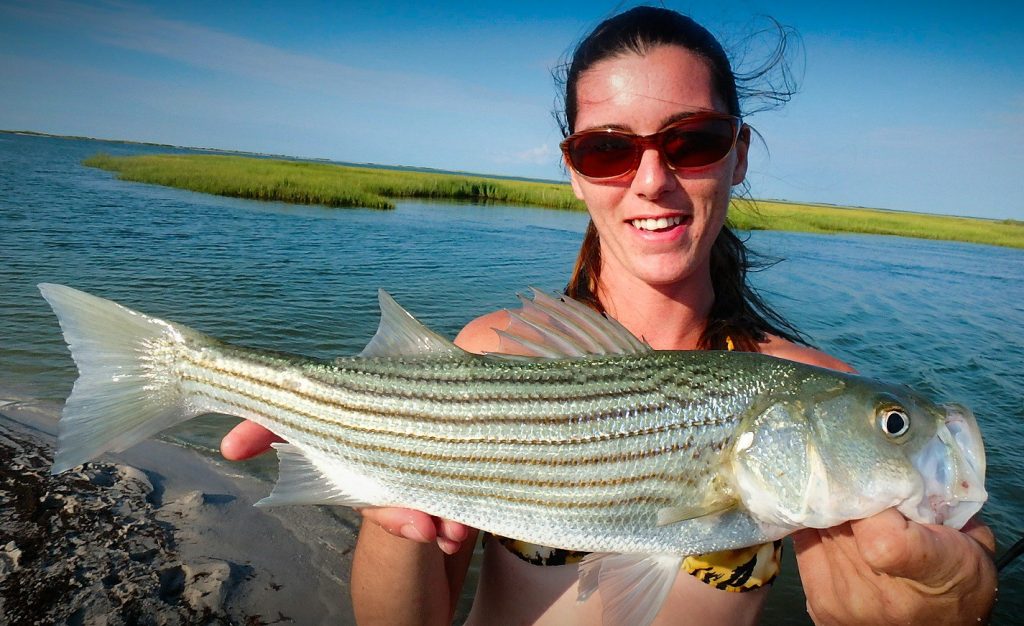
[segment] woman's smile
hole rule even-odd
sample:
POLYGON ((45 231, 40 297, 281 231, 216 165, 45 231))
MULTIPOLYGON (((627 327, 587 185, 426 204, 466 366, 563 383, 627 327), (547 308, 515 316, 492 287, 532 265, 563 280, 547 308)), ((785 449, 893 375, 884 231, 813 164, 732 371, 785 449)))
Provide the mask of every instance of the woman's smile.
POLYGON ((627 221, 641 236, 648 240, 655 240, 660 241, 668 239, 674 239, 683 234, 692 221, 692 216, 678 214, 632 218, 627 221))
MULTIPOLYGON (((665 159, 662 146, 647 146, 633 170, 618 177, 605 180, 591 180, 570 169, 574 191, 587 205, 600 238, 602 273, 606 280, 617 274, 651 284, 684 284, 694 280, 709 288, 705 264, 715 239, 724 222, 732 186, 742 181, 745 170, 746 141, 744 137, 723 159, 707 166, 674 169, 665 159)), ((637 136, 650 136, 694 114, 722 112, 725 106, 715 91, 708 63, 692 52, 673 46, 659 46, 640 54, 628 54, 605 59, 581 75, 577 90, 579 105, 576 128, 581 131, 611 127, 637 136)))

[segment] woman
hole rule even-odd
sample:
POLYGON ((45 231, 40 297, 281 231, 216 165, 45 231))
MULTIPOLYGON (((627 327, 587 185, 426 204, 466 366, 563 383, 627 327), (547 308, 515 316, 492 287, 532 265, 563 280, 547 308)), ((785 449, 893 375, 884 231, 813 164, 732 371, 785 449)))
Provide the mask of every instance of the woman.
MULTIPOLYGON (((743 124, 735 79, 720 44, 693 20, 664 9, 639 7, 605 21, 578 46, 566 80, 565 120, 569 137, 562 145, 576 195, 586 203, 592 219, 568 293, 611 315, 656 349, 744 349, 849 372, 849 366, 819 351, 795 343, 796 333, 756 297, 746 284, 743 244, 724 226, 731 190, 744 181, 751 130, 743 124)), ((892 511, 825 531, 803 531, 794 538, 810 615, 820 624, 973 623, 986 619, 994 599, 995 575, 989 552, 995 544, 988 529, 977 524, 962 532, 916 524, 892 511)), ((463 583, 478 531, 406 509, 366 509, 355 556, 352 577, 353 604, 360 623, 401 624, 449 623, 463 583)), ((479 587, 468 624, 515 623, 600 624, 601 600, 576 603, 577 556, 487 537, 479 587)), ((688 560, 684 568, 692 576, 678 576, 656 623, 756 624, 778 561, 777 547, 768 544, 735 554, 705 555, 688 560)), ((507 313, 495 312, 468 323, 455 342, 473 353, 501 350, 495 329, 508 325, 507 313)), ((245 458, 265 449, 272 437, 254 425, 242 424, 224 439, 222 449, 226 458, 245 458)))

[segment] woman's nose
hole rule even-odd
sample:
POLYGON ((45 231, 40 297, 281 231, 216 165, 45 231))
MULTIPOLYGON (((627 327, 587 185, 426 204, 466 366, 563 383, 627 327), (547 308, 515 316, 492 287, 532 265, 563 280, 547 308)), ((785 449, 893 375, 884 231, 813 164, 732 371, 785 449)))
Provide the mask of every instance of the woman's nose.
POLYGON ((648 148, 643 154, 633 179, 632 188, 634 192, 650 200, 655 200, 667 191, 671 190, 677 182, 674 173, 669 167, 658 150, 654 148, 648 148))

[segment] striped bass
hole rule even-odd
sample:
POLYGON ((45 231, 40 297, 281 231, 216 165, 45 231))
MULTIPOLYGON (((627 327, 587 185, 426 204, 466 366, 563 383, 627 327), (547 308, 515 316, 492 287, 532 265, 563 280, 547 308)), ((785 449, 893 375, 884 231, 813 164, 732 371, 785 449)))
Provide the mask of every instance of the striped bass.
POLYGON ((986 501, 984 448, 975 418, 964 406, 937 406, 907 388, 759 354, 728 352, 654 351, 617 323, 572 300, 536 293, 498 334, 525 356, 470 354, 423 326, 382 291, 379 331, 359 356, 326 361, 239 347, 65 286, 41 284, 40 291, 54 309, 80 374, 62 413, 53 473, 67 470, 108 451, 119 451, 189 418, 214 411, 255 421, 289 442, 275 445, 280 465, 278 483, 260 505, 297 504, 407 507, 526 542, 592 553, 580 564, 580 600, 606 585, 623 604, 602 609, 606 623, 643 624, 653 620, 685 556, 769 542, 804 527, 825 528, 894 507, 913 521, 961 527, 986 501))

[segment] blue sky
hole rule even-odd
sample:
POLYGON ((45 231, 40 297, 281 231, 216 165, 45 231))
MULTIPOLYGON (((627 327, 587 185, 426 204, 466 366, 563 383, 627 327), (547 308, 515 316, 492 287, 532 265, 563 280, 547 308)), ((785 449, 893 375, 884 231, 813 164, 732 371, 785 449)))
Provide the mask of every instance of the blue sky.
MULTIPOLYGON (((556 93, 550 73, 574 41, 626 2, 237 2, 0 2, 0 128, 243 150, 358 162, 407 165, 536 178, 565 179, 556 148, 560 137, 551 115, 556 93)), ((665 5, 689 14, 733 46, 774 18, 799 32, 803 52, 795 57, 801 90, 786 107, 749 116, 771 150, 754 149, 749 180, 754 197, 1024 220, 1024 3, 901 2, 768 2, 736 0, 728 3, 678 2, 665 5)))

